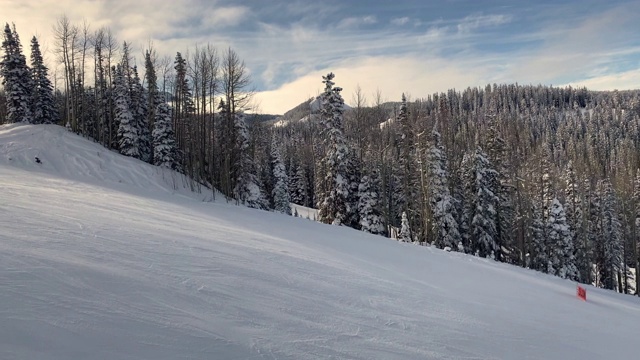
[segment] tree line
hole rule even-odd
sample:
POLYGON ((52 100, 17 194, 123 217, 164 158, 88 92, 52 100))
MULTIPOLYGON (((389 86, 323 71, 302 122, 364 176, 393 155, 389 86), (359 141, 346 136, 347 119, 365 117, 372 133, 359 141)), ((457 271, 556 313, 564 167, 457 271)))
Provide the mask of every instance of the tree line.
POLYGON ((332 73, 322 79, 326 87, 318 99, 312 99, 284 115, 274 131, 283 147, 291 178, 290 189, 293 202, 319 208, 319 221, 351 227, 372 233, 395 237, 399 240, 482 256, 624 293, 638 294, 640 278, 631 276, 640 264, 639 240, 640 229, 640 91, 593 92, 583 88, 509 85, 494 85, 436 94, 410 102, 404 94, 397 103, 383 103, 377 93, 373 104, 368 105, 361 91, 356 89, 351 108, 344 106, 332 73))
POLYGON ((267 209, 270 205, 258 181, 245 112, 250 109, 252 93, 247 69, 237 53, 230 47, 221 52, 210 44, 189 49, 186 54, 177 51, 174 59, 159 56, 151 43, 143 52, 144 69, 139 70, 129 42, 119 43, 107 27, 92 31, 86 22, 80 26, 72 24, 66 16, 61 16, 53 28, 55 40, 54 54, 61 69, 61 78, 55 70, 52 83, 35 36, 32 41, 31 66, 27 64, 16 29, 6 24, 2 46, 4 54, 0 67, 3 89, 0 95, 0 122, 53 123, 65 126, 71 131, 92 139, 106 147, 142 161, 182 172, 187 176, 192 189, 200 191, 204 188, 220 190, 225 197, 256 208, 267 209), (53 88, 60 81, 64 86, 53 88))

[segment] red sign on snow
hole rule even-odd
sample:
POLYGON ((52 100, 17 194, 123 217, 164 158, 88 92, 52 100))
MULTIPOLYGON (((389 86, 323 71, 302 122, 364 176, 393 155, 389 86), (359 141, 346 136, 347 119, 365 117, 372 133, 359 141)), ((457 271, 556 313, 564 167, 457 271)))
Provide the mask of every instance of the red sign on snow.
POLYGON ((586 289, 582 287, 579 285, 577 285, 577 297, 584 301, 586 301, 586 289))

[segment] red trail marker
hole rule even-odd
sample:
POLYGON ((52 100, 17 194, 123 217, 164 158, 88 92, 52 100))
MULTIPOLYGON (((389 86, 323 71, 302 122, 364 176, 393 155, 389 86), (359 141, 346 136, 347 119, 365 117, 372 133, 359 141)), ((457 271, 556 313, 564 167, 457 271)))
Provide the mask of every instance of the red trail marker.
POLYGON ((582 287, 579 285, 577 285, 577 297, 584 301, 586 301, 586 289, 582 287))

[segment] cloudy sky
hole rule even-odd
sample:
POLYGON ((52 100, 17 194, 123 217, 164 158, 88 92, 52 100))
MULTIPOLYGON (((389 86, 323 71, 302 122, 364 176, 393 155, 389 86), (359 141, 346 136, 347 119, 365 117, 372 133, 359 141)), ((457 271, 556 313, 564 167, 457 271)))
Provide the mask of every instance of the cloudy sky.
MULTIPOLYGON (((135 56, 141 59, 142 50, 151 39, 161 53, 174 56, 176 51, 184 52, 198 44, 210 43, 221 50, 230 45, 244 60, 252 78, 261 113, 282 113, 321 91, 321 75, 331 71, 335 72, 337 85, 343 87, 345 100, 350 101, 357 85, 370 100, 378 89, 385 100, 398 100, 403 92, 417 98, 452 88, 460 89, 492 83, 507 83, 561 85, 583 85, 593 89, 640 89, 640 1, 564 0, 443 0, 439 1, 419 0, 136 0, 0 0, 0 21, 14 23, 24 43, 35 33, 49 50, 53 49, 51 30, 58 16, 66 14, 72 22, 81 25, 85 19, 92 29, 108 26, 119 40, 133 43, 135 56)), ((54 56, 49 54, 49 62, 54 63, 54 56)))

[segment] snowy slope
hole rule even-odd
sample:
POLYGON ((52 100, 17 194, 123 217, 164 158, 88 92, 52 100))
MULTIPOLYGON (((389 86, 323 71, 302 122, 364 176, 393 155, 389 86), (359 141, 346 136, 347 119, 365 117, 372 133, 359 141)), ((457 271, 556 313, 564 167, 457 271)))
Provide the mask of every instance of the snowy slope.
POLYGON ((347 229, 216 202, 176 194, 169 175, 131 159, 124 158, 53 126, 0 126, 0 359, 617 359, 637 357, 637 341, 640 330, 640 302, 635 298, 588 287, 588 302, 577 301, 573 282, 477 258, 401 243, 347 229), (44 164, 35 164, 34 157, 39 156, 44 164))
POLYGON ((193 198, 203 199, 212 198, 211 194, 196 194, 191 191, 189 181, 183 176, 171 171, 153 166, 132 158, 124 157, 89 140, 70 134, 65 128, 55 125, 28 126, 14 124, 0 126, 0 164, 57 176, 77 181, 91 182, 119 190, 143 189, 147 192, 176 193, 193 198), (36 156, 42 161, 39 165, 35 160, 36 156))

